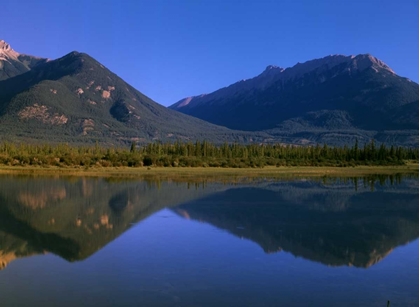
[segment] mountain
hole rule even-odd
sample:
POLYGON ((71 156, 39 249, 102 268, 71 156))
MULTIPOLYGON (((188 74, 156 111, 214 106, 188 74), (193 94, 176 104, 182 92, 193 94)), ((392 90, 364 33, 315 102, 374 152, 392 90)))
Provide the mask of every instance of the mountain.
POLYGON ((192 141, 205 139, 212 142, 273 142, 307 144, 324 143, 338 145, 353 144, 356 137, 362 144, 374 139, 388 144, 418 146, 418 85, 405 78, 399 77, 386 64, 370 55, 346 56, 337 55, 301 63, 286 69, 270 66, 257 77, 239 82, 210 94, 186 98, 167 109, 135 89, 87 54, 72 52, 59 59, 51 60, 18 53, 4 41, 0 41, 0 141, 41 142, 57 143, 62 142, 85 144, 100 143, 107 146, 134 142, 145 143, 152 141, 192 141))
POLYGON ((5 140, 35 142, 101 143, 107 145, 131 143, 133 141, 143 143, 155 140, 162 141, 192 141, 205 139, 215 142, 248 142, 250 137, 257 141, 264 139, 264 133, 259 135, 229 130, 163 107, 135 89, 87 54, 76 52, 72 52, 59 59, 49 61, 45 60, 31 64, 32 57, 20 55, 12 50, 9 45, 2 43, 8 60, 4 63, 13 63, 16 70, 12 73, 8 66, 7 73, 10 77, 0 82, 0 141, 5 140))
POLYGON ((301 143, 324 141, 328 143, 353 143, 355 138, 367 141, 374 138, 382 142, 406 145, 418 145, 419 110, 419 91, 418 84, 406 78, 400 77, 385 63, 369 54, 363 54, 355 56, 334 55, 297 64, 286 69, 270 65, 259 75, 251 79, 243 80, 209 94, 185 98, 170 106, 169 108, 228 128, 251 131, 265 131, 272 135, 274 139, 301 143))
POLYGON ((48 59, 37 57, 19 53, 12 49, 10 45, 3 40, 0 40, 0 81, 7 79, 26 72, 38 65, 44 63, 48 61, 48 59))

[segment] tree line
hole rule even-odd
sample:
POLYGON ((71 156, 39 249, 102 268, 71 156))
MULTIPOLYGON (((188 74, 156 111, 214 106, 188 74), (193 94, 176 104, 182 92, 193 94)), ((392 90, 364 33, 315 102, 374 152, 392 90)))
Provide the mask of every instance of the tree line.
POLYGON ((402 165, 408 160, 418 161, 419 155, 419 148, 409 148, 394 146, 377 145, 372 141, 361 146, 356 139, 353 146, 338 147, 325 145, 307 146, 301 146, 277 144, 250 144, 246 145, 225 143, 220 146, 207 141, 164 143, 157 142, 139 146, 133 142, 129 148, 107 148, 99 146, 81 147, 71 146, 66 144, 52 145, 35 145, 6 143, 0 144, 0 164, 9 165, 80 166, 90 167, 94 166, 111 167, 126 166, 130 167, 151 166, 174 167, 234 167, 232 168, 275 166, 333 166, 344 167, 360 165, 402 165))

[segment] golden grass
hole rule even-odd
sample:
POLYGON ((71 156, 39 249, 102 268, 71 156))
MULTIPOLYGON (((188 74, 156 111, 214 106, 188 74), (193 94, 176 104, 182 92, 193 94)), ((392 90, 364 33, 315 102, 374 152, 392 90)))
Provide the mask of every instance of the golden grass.
POLYGON ((371 175, 413 174, 419 174, 419 164, 411 163, 403 166, 368 166, 346 167, 275 167, 253 168, 214 168, 192 167, 140 167, 136 168, 126 167, 94 167, 90 168, 76 167, 61 167, 17 166, 0 166, 0 174, 12 174, 42 176, 76 176, 118 178, 153 178, 178 180, 189 179, 210 179, 227 178, 231 177, 236 178, 251 178, 266 177, 270 178, 313 177, 361 177, 371 175))

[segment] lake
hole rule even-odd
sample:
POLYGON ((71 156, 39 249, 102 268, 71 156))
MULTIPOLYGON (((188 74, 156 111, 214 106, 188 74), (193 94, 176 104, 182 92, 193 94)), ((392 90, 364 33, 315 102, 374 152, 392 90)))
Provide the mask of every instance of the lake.
POLYGON ((382 306, 410 306, 419 306, 419 177, 397 175, 349 179, 331 178, 286 180, 261 179, 230 182, 187 182, 131 180, 71 177, 56 177, 0 176, 0 306, 382 306))

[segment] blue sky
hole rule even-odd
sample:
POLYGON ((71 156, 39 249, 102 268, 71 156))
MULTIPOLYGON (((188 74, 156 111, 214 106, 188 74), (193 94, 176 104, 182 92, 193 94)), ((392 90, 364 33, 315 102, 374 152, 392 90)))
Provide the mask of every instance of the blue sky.
POLYGON ((135 0, 131 1, 91 0, 38 0, 1 0, 0 39, 7 40, 16 51, 55 59, 75 50, 89 54, 136 88, 160 104, 169 105, 184 97, 210 92, 240 80, 256 76, 270 64, 285 67, 331 54, 351 54, 370 53, 385 62, 398 74, 419 82, 419 5, 417 0, 358 0, 352 1, 324 0, 275 0, 271 1, 221 0, 135 0))

